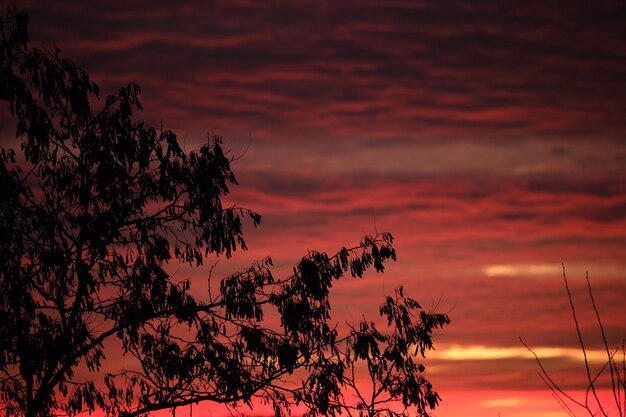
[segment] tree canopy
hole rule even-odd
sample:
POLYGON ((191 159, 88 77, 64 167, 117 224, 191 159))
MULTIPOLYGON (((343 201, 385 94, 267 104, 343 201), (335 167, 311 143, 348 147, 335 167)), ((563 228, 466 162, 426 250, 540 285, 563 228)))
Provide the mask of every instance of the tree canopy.
POLYGON ((295 265, 291 276, 274 277, 271 257, 221 279, 218 292, 192 297, 189 280, 175 280, 167 271, 169 262, 200 266, 208 256, 232 256, 236 249, 246 249, 242 228, 246 220, 257 226, 262 216, 246 208, 223 205, 222 200, 237 183, 220 137, 213 137, 197 151, 185 152, 172 131, 147 125, 135 116, 141 108, 138 85, 131 84, 104 98, 88 74, 56 51, 30 49, 27 29, 28 15, 12 6, 0 19, 0 98, 16 121, 21 150, 0 149, 0 407, 7 416, 41 417, 97 410, 128 417, 205 401, 230 405, 266 402, 281 416, 295 405, 305 406, 309 415, 403 415, 412 410, 421 416, 438 404, 439 397, 425 377, 420 359, 432 346, 432 332, 450 322, 446 315, 426 312, 400 288, 380 306, 383 325, 364 319, 360 324, 341 326, 330 317, 329 291, 337 279, 361 276, 370 268, 382 273, 388 261, 397 259, 391 234, 368 236, 352 248, 342 248, 334 255, 310 251, 295 265), (106 344, 115 339, 132 365, 113 371, 108 370, 106 344), (369 374, 367 387, 362 385, 354 373, 359 366, 369 374))

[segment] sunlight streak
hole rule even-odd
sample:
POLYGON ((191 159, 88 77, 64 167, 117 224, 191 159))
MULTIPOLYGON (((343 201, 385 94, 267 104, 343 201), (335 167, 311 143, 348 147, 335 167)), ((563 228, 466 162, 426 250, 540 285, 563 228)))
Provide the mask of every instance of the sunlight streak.
POLYGON ((491 265, 484 268, 484 274, 489 277, 510 276, 534 276, 543 275, 541 276, 560 274, 562 270, 561 265, 555 264, 529 264, 523 265, 491 265))
MULTIPOLYGON (((534 359, 529 351, 523 347, 493 347, 477 345, 464 346, 462 345, 455 345, 448 348, 432 352, 431 357, 439 359, 456 361, 475 360, 534 359)), ((581 349, 573 348, 545 347, 538 347, 532 350, 542 359, 556 358, 560 358, 578 361, 585 361, 581 349)), ((601 350, 586 350, 588 362, 603 363, 607 361, 607 355, 605 351, 601 350)))

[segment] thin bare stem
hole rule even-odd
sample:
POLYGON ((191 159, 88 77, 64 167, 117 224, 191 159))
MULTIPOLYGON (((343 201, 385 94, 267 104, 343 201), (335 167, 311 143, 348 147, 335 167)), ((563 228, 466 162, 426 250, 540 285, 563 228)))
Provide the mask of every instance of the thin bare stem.
MULTIPOLYGON (((576 415, 566 402, 559 396, 557 392, 556 392, 550 387, 552 391, 552 395, 567 414, 571 416, 572 417, 576 417, 576 415)), ((543 375, 539 374, 542 379, 543 381, 543 375)), ((546 382, 544 379, 544 383, 546 382)))
POLYGON ((544 367, 541 361, 536 353, 525 343, 520 336, 519 340, 535 358, 536 361, 541 371, 540 376, 544 382, 553 392, 557 392, 571 401, 582 408, 586 408, 585 404, 581 403, 561 389, 559 385, 552 379, 544 367))
MULTIPOLYGON (((569 286, 565 270, 565 265, 562 263, 563 277, 572 315, 575 325, 576 331, 583 355, 584 359, 586 373, 589 384, 588 390, 590 389, 596 402, 598 405, 603 416, 608 417, 602 406, 601 402, 598 397, 592 378, 585 345, 583 340, 580 326, 577 318, 572 296, 569 286)), ((589 408, 587 403, 587 408, 591 416, 594 415, 589 408)))
POLYGON ((611 378, 612 389, 614 400, 620 416, 623 415, 622 408, 620 403, 618 390, 616 388, 616 378, 613 367, 614 357, 615 353, 611 354, 602 322, 598 309, 596 305, 591 286, 589 278, 589 274, 587 270, 586 275, 586 279, 588 292, 591 300, 593 309, 601 332, 602 338, 608 358, 611 378))
POLYGON ((552 393, 557 401, 568 415, 575 417, 576 415, 566 400, 570 401, 585 410, 592 417, 600 416, 609 417, 607 410, 613 410, 607 402, 603 404, 598 395, 598 385, 600 381, 600 376, 609 368, 611 375, 611 387, 618 417, 626 417, 626 339, 622 339, 622 355, 621 366, 615 357, 619 351, 619 346, 611 351, 599 310, 595 301, 588 273, 586 274, 587 290, 591 300, 594 313, 601 333, 607 360, 600 369, 592 374, 586 347, 583 338, 567 276, 563 264, 563 278, 567 295, 579 342, 584 359, 585 369, 588 383, 586 388, 584 401, 575 399, 564 391, 550 376, 537 355, 520 337, 520 341, 533 355, 540 369, 539 376, 552 393), (594 400, 598 407, 593 405, 594 400))
POLYGON ((622 403, 626 408, 626 339, 622 339, 622 392, 624 400, 622 403))

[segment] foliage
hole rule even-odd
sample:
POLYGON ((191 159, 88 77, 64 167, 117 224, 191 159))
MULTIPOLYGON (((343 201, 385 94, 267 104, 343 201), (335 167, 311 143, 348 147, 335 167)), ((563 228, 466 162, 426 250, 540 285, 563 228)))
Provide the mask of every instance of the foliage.
POLYGON ((586 276, 587 290, 601 336, 603 346, 606 353, 606 361, 600 369, 595 372, 591 369, 587 354, 588 348, 583 338, 579 322, 564 266, 563 267, 563 277, 566 291, 577 335, 584 361, 584 367, 587 384, 585 388, 585 395, 583 399, 576 398, 565 391, 561 386, 549 373, 536 353, 520 338, 521 343, 532 353, 540 369, 539 375, 542 380, 551 391, 554 397, 568 415, 572 417, 578 416, 574 410, 579 409, 593 417, 599 416, 608 417, 614 415, 621 417, 626 416, 626 342, 622 340, 622 345, 615 348, 609 346, 599 311, 596 304, 588 274, 586 276), (602 400, 599 395, 600 386, 602 381, 601 377, 607 373, 610 378, 610 388, 612 400, 602 400))
POLYGON ((412 408, 425 415, 428 407, 436 407, 439 398, 423 375, 424 368, 415 358, 432 348, 431 333, 448 322, 448 316, 423 312, 417 302, 404 297, 402 290, 387 298, 380 311, 388 326, 381 332, 372 321, 342 330, 330 317, 329 292, 335 281, 347 275, 360 278, 370 266, 382 273, 387 261, 396 259, 390 233, 366 238, 357 246, 331 256, 313 251, 301 259, 289 277, 274 278, 270 257, 221 280, 218 293, 194 298, 188 281, 175 281, 166 271, 168 262, 180 262, 199 267, 209 254, 231 256, 237 248, 246 248, 241 229, 246 218, 256 225, 262 217, 246 208, 222 206, 222 199, 236 181, 219 137, 212 138, 197 151, 183 152, 173 132, 147 126, 134 115, 141 108, 138 86, 131 84, 100 100, 98 86, 79 68, 56 52, 47 52, 28 48, 27 15, 12 8, 0 19, 0 97, 16 120, 22 155, 3 147, 0 162, 0 386, 3 412, 8 416, 40 417, 98 410, 128 417, 205 401, 234 405, 260 400, 271 404, 279 416, 298 403, 307 406, 311 415, 335 415, 343 411, 358 415, 401 414, 412 408), (135 360, 129 368, 108 371, 105 345, 113 340, 120 345, 124 355, 135 360), (365 363, 376 391, 370 402, 363 398, 353 370, 365 363), (361 397, 357 405, 346 397, 351 389, 361 397))

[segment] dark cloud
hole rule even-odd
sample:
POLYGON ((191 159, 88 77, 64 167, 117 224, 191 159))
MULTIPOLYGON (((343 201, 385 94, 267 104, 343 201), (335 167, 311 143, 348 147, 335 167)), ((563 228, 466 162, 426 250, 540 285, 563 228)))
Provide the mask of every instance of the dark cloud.
POLYGON ((575 214, 592 221, 603 223, 613 223, 622 221, 626 219, 626 201, 615 202, 615 203, 593 206, 577 208, 575 214))
POLYGON ((129 4, 97 2, 81 6, 78 2, 24 3, 32 15, 33 38, 38 44, 57 43, 73 58, 96 70, 102 83, 110 85, 109 74, 123 73, 142 84, 160 83, 167 97, 171 89, 163 80, 187 80, 182 95, 172 95, 158 109, 165 118, 174 108, 221 127, 221 118, 231 124, 236 116, 239 125, 254 133, 258 124, 276 123, 276 112, 282 113, 282 137, 320 139, 370 133, 389 138, 413 132, 442 136, 521 137, 528 134, 561 137, 624 136, 626 125, 621 110, 626 104, 624 14, 623 5, 605 2, 583 6, 570 4, 484 3, 433 2, 429 3, 298 2, 251 3, 243 1, 196 3, 173 7, 169 4, 133 2, 129 4), (284 79, 283 73, 303 74, 302 79, 284 79), (267 94, 277 98, 280 103, 267 103, 267 94), (204 101, 188 100, 190 95, 202 96, 204 101), (206 82, 206 75, 214 77, 215 82, 206 82), (345 128, 357 124, 362 130, 345 128), (236 86, 236 95, 227 94, 236 86))
POLYGON ((626 193, 626 178, 621 178, 606 178, 591 180, 585 179, 577 181, 573 181, 570 179, 552 179, 548 178, 532 180, 527 185, 529 190, 535 192, 551 194, 561 194, 565 195, 576 194, 588 195, 597 197, 606 198, 623 195, 626 193))

